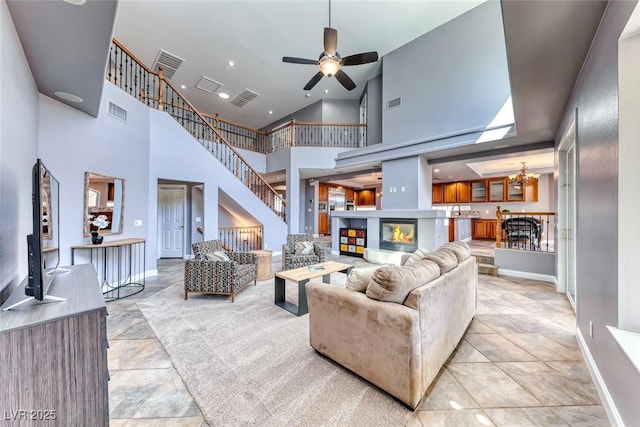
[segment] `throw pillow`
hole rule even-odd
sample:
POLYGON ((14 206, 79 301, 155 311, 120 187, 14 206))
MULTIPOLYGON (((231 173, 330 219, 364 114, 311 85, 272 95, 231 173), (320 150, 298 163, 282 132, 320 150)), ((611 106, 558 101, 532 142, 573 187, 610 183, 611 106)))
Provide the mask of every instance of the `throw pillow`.
POLYGON ((373 267, 367 267, 353 268, 350 272, 348 276, 345 284, 345 288, 358 292, 365 292, 366 289, 374 273, 377 269, 382 266, 378 265, 373 267))
POLYGON ((216 252, 209 253, 205 253, 205 257, 207 260, 214 261, 230 261, 230 258, 222 251, 214 251, 216 252))
POLYGON ((439 266, 440 270, 440 274, 443 274, 450 270, 454 268, 458 265, 458 260, 454 252, 448 249, 444 248, 440 248, 425 257, 426 259, 435 262, 439 266))
POLYGON ((424 258, 431 252, 425 248, 419 248, 409 256, 409 258, 405 261, 404 265, 407 265, 412 264, 424 258))
POLYGON ((296 242, 295 245, 295 255, 310 255, 314 254, 314 247, 312 242, 305 241, 303 242, 296 242))
POLYGON ((458 262, 462 262, 471 256, 471 251, 467 243, 459 241, 450 242, 443 245, 442 248, 448 249, 452 251, 457 256, 458 262))
POLYGON ((378 300, 398 303, 402 304, 411 291, 431 281, 440 275, 439 267, 434 263, 424 260, 409 265, 401 266, 384 266, 376 269, 366 289, 366 295, 370 298, 378 300))

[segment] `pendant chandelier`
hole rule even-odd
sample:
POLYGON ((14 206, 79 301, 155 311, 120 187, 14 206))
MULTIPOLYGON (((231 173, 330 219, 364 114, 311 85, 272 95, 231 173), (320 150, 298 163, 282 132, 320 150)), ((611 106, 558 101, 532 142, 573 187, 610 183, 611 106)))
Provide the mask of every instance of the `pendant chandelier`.
POLYGON ((540 175, 541 174, 528 173, 528 167, 526 166, 526 162, 521 162, 522 166, 519 172, 520 173, 509 175, 509 184, 524 185, 535 182, 540 175))

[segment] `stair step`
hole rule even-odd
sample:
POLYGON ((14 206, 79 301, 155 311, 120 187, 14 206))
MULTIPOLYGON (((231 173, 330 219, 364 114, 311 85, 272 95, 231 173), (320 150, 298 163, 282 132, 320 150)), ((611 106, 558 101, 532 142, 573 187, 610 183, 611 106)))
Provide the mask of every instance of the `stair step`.
POLYGON ((495 258, 494 256, 486 255, 477 255, 472 253, 472 255, 476 257, 476 261, 477 263, 488 264, 495 264, 495 258))
POLYGON ((498 274, 498 266, 492 264, 478 263, 478 273, 480 274, 484 274, 493 276, 497 276, 498 274))

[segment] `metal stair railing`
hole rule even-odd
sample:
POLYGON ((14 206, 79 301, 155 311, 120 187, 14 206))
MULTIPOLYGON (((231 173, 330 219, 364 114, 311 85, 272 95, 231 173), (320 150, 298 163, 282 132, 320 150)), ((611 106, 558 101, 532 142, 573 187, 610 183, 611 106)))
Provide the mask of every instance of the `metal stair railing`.
POLYGON ((114 39, 109 51, 109 61, 106 79, 115 85, 148 106, 168 113, 202 145, 255 194, 281 219, 285 222, 285 201, 250 165, 222 135, 209 120, 194 107, 163 75, 162 69, 156 72, 148 68, 119 42, 114 39))

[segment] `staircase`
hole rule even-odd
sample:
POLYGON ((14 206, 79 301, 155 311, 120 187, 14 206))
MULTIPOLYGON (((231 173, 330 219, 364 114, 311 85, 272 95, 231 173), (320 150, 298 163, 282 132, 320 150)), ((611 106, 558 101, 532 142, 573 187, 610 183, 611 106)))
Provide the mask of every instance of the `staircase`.
POLYGON ((496 276, 498 275, 498 266, 495 265, 495 260, 494 256, 476 254, 472 253, 472 255, 476 257, 476 261, 478 266, 478 273, 487 275, 496 276))

